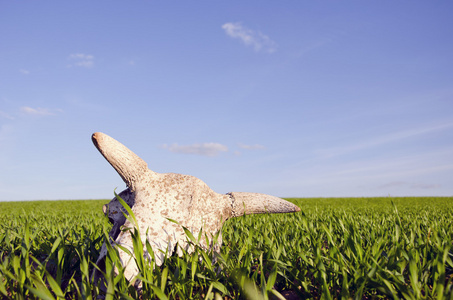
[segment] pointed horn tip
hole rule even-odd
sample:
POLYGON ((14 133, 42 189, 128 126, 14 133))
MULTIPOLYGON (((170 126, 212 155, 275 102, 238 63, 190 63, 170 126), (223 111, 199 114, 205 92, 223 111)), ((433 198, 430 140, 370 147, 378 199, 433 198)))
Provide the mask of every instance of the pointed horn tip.
POLYGON ((289 201, 282 198, 273 196, 265 195, 266 196, 270 199, 272 199, 274 200, 282 206, 280 207, 284 210, 281 212, 285 213, 300 212, 301 210, 301 208, 295 204, 289 201))
POLYGON ((109 136, 101 132, 96 132, 94 133, 93 133, 91 138, 93 143, 100 152, 102 147, 103 149, 105 145, 111 143, 113 139, 109 136))
POLYGON ((297 205, 286 200, 281 198, 265 194, 256 193, 238 192, 232 192, 227 194, 233 197, 233 199, 235 208, 233 208, 233 214, 237 215, 241 215, 245 212, 247 214, 272 213, 288 213, 299 212, 302 210, 297 205))
POLYGON ((285 212, 289 213, 296 212, 300 212, 301 210, 301 208, 295 204, 286 200, 285 200, 281 198, 278 198, 282 200, 282 208, 284 207, 285 212))
POLYGON ((106 135, 100 132, 95 132, 94 134, 93 132, 91 139, 92 137, 92 141, 96 143, 97 142, 105 136, 106 136, 106 135))

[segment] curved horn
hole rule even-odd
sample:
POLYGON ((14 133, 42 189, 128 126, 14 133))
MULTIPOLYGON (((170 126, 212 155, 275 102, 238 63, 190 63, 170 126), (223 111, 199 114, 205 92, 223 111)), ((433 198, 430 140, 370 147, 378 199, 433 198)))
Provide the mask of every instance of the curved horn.
POLYGON ((92 140, 94 144, 99 151, 118 173, 129 188, 134 192, 134 185, 143 174, 147 172, 151 172, 148 168, 146 162, 144 161, 134 153, 122 144, 109 136, 100 132, 97 132, 92 135, 92 140))
POLYGON ((294 204, 287 201, 283 199, 277 197, 264 194, 254 193, 237 192, 233 192, 228 194, 233 198, 233 210, 232 215, 235 217, 245 214, 275 213, 285 213, 296 212, 300 211, 300 208, 294 204))

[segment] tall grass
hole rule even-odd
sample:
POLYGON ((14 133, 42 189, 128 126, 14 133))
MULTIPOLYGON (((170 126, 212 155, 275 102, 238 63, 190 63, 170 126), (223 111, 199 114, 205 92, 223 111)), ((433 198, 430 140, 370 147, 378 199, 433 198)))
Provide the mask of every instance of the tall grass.
MULTIPOLYGON (((274 215, 253 215, 227 220, 222 231, 224 243, 219 253, 198 248, 191 254, 184 252, 182 258, 175 255, 166 258, 161 266, 155 266, 153 260, 144 258, 142 247, 134 247, 134 253, 140 273, 135 284, 126 280, 115 248, 109 247, 105 272, 105 286, 91 281, 90 277, 101 246, 111 226, 102 213, 102 205, 108 201, 61 201, 0 203, 0 294, 6 299, 94 299, 102 296, 108 299, 267 299, 271 298, 356 299, 404 298, 409 299, 436 299, 453 298, 452 276, 453 198, 439 198, 288 199, 301 207, 301 213, 274 215), (119 274, 115 276, 115 266, 119 274)), ((186 237, 196 245, 203 235, 195 236, 186 237)), ((135 242, 140 245, 138 237, 135 242)))

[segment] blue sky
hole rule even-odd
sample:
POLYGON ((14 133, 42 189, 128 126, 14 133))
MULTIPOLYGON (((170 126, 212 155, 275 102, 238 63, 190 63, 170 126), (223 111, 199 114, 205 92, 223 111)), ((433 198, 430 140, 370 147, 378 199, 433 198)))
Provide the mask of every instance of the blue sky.
POLYGON ((0 5, 0 200, 106 199, 126 187, 120 178, 92 145, 91 134, 99 130, 117 139, 143 158, 153 171, 189 174, 200 178, 219 194, 233 191, 258 192, 283 197, 453 196, 453 1, 234 1, 4 1, 0 5))

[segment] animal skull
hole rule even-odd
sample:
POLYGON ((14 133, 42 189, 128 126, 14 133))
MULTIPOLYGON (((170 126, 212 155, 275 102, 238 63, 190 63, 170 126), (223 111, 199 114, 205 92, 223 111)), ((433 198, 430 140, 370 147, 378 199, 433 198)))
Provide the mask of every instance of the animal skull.
MULTIPOLYGON (((128 187, 118 195, 130 206, 136 218, 142 241, 148 240, 153 249, 156 264, 161 265, 165 256, 160 250, 171 255, 178 244, 177 251, 178 255, 182 255, 181 248, 191 251, 182 226, 168 220, 176 220, 196 236, 201 230, 207 235, 211 244, 207 246, 205 238, 200 240, 201 247, 213 247, 218 252, 222 242, 221 234, 217 240, 217 244, 213 245, 212 240, 215 234, 221 230, 223 222, 230 218, 248 214, 298 212, 300 208, 289 202, 279 198, 263 194, 234 192, 223 195, 213 191, 201 180, 193 176, 170 173, 161 174, 151 171, 144 161, 122 144, 105 134, 99 132, 92 134, 92 140, 95 146, 121 177, 128 187)), ((113 224, 112 228, 109 234, 112 244, 120 245, 132 251, 133 247, 130 230, 122 231, 120 226, 133 227, 130 221, 122 214, 127 212, 115 196, 108 205, 104 205, 103 210, 113 224)), ((125 269, 125 275, 128 280, 132 280, 139 272, 134 260, 125 251, 118 249, 121 262, 125 269)), ((107 248, 104 242, 96 264, 103 270, 107 248)), ((93 273, 93 278, 96 282, 100 277, 100 272, 96 269, 93 273)))

